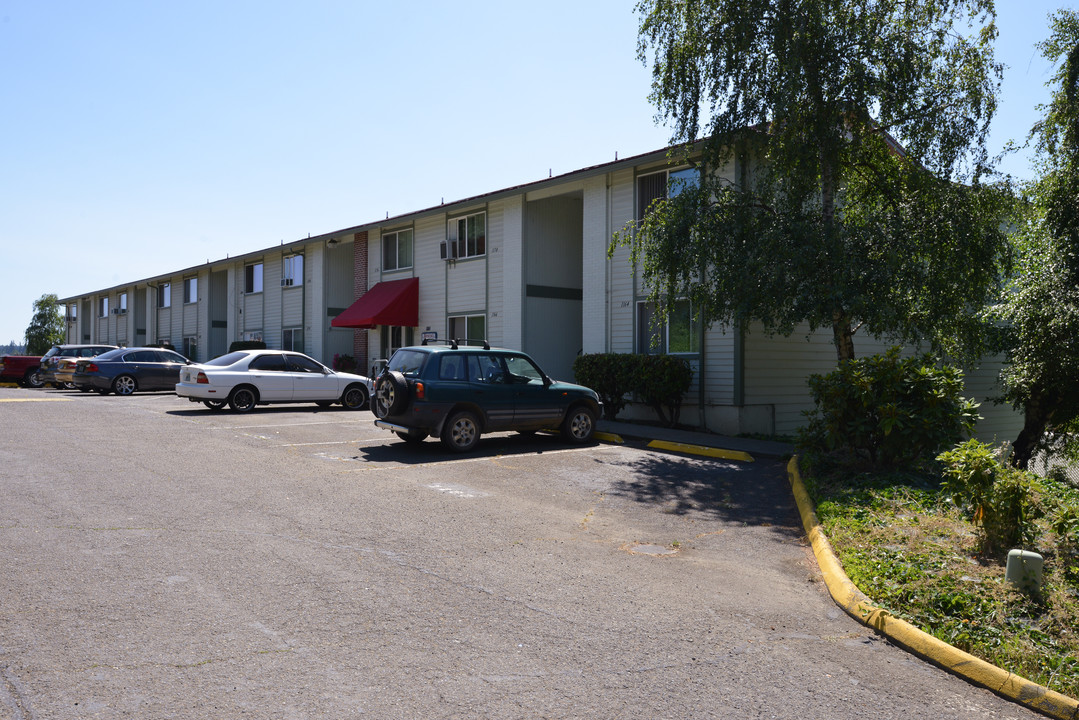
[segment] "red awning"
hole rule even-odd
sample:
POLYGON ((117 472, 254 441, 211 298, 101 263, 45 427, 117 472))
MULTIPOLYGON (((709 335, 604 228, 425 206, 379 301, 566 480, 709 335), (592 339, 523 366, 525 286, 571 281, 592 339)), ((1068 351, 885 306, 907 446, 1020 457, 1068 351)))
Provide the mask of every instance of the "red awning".
POLYGON ((371 329, 381 325, 412 327, 418 327, 418 277, 399 280, 377 283, 343 312, 331 321, 331 327, 371 329))

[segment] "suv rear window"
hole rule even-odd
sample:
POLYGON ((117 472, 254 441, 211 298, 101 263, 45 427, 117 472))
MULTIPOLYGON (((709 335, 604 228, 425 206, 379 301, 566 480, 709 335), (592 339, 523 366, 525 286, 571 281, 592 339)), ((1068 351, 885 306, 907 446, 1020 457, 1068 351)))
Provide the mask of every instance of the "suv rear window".
POLYGON ((400 349, 391 357, 387 367, 388 371, 396 371, 401 373, 406 376, 417 376, 424 363, 425 360, 429 353, 414 350, 400 349))

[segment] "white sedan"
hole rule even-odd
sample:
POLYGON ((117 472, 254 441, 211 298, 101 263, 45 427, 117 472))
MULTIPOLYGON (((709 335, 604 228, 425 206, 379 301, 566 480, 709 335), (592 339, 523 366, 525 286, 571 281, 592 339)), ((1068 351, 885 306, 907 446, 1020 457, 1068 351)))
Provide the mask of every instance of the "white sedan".
POLYGON ((302 353, 278 350, 259 349, 234 351, 202 364, 194 364, 183 367, 175 390, 177 395, 204 404, 210 409, 219 410, 227 404, 236 412, 246 412, 261 404, 301 402, 314 402, 323 407, 339 402, 347 409, 355 410, 367 407, 371 389, 371 381, 364 376, 334 371, 302 353))

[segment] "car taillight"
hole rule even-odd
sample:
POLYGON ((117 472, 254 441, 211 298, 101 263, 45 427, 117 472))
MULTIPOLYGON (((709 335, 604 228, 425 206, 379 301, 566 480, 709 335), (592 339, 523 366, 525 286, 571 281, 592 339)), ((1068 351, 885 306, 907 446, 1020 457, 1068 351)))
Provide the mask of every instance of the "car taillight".
POLYGON ((204 372, 200 371, 197 375, 196 384, 209 384, 209 381, 207 377, 204 372))
POLYGON ((88 363, 84 368, 84 372, 98 372, 100 368, 93 363, 88 363))
POLYGON ((416 399, 421 400, 425 399, 425 390, 424 386, 422 382, 416 382, 414 388, 415 386, 415 395, 416 399))

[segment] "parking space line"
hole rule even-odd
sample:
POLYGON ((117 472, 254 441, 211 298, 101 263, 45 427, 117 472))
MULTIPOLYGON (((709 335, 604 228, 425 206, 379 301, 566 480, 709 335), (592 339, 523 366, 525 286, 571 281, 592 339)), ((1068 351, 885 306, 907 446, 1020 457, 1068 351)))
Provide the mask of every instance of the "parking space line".
POLYGON ((50 402, 55 401, 62 402, 71 401, 71 398, 61 397, 43 397, 39 398, 0 398, 0 403, 31 402, 50 402))

